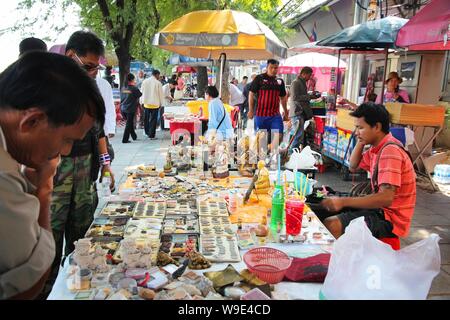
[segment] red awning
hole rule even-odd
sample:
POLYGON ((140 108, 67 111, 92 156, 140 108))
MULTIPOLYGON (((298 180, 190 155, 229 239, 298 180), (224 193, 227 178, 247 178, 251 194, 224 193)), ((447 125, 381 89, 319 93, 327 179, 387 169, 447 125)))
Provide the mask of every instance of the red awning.
POLYGON ((397 37, 396 46, 408 48, 410 50, 450 50, 450 4, 449 0, 433 0, 407 22, 399 31, 397 37))

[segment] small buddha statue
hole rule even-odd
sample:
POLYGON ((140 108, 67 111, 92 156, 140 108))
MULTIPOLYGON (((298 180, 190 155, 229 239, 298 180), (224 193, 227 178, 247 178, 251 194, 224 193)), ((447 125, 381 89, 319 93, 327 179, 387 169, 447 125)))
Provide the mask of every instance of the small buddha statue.
POLYGON ((268 194, 270 187, 270 183, 269 172, 265 165, 265 161, 261 160, 259 161, 258 162, 258 178, 256 182, 255 183, 255 188, 254 192, 257 194, 268 194))

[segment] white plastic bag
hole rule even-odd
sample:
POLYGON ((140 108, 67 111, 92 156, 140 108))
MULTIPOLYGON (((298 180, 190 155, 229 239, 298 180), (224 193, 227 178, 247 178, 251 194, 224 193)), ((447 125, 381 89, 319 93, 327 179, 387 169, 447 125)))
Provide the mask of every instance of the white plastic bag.
POLYGON ((254 123, 254 119, 248 119, 247 121, 247 125, 245 131, 244 130, 245 135, 249 136, 253 136, 255 134, 254 123))
POLYGON ((295 169, 299 170, 300 169, 309 169, 313 168, 317 161, 315 156, 316 154, 319 158, 321 156, 320 154, 316 152, 311 150, 312 149, 308 146, 304 147, 300 153, 296 147, 293 151, 292 155, 291 155, 289 160, 286 164, 286 168, 293 170, 295 169))
POLYGON ((174 93, 174 100, 179 100, 183 98, 184 94, 183 90, 180 90, 176 89, 174 93))
POLYGON ((321 298, 330 300, 339 299, 369 299, 373 300, 386 299, 396 300, 403 299, 426 299, 433 279, 440 271, 441 263, 440 252, 438 242, 440 238, 437 234, 431 234, 428 238, 415 243, 398 251, 394 251, 390 246, 373 237, 365 222, 363 216, 352 221, 342 236, 335 242, 330 261, 328 273, 321 291, 321 298))

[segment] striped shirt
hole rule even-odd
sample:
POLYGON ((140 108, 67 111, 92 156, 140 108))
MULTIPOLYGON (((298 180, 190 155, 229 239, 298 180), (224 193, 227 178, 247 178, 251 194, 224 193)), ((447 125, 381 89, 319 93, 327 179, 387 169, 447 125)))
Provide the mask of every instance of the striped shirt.
MULTIPOLYGON (((409 157, 405 151, 394 145, 388 145, 383 150, 378 165, 378 185, 387 184, 397 187, 393 201, 390 207, 383 208, 386 220, 390 221, 393 225, 393 233, 400 237, 405 237, 408 235, 416 201, 416 176, 413 165, 409 157)), ((401 142, 394 138, 391 134, 387 134, 377 147, 372 147, 364 153, 359 166, 362 170, 370 171, 372 176, 376 164, 377 154, 384 144, 388 142, 394 142, 401 145, 401 142)))
POLYGON ((271 117, 280 114, 280 97, 286 97, 286 91, 284 82, 281 78, 273 77, 268 76, 266 72, 255 77, 250 86, 250 91, 258 95, 257 106, 255 115, 261 117, 271 117))

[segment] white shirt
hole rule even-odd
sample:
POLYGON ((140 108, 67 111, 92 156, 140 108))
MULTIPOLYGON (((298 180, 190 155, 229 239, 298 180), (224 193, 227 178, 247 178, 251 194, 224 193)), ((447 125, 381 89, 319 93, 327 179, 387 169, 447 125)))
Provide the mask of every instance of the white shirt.
POLYGON ((113 98, 112 88, 108 81, 100 77, 96 77, 96 82, 102 97, 105 103, 105 111, 106 109, 105 118, 104 130, 106 137, 110 134, 115 134, 116 128, 116 112, 114 103, 113 98))
POLYGON ((170 84, 168 83, 162 87, 163 91, 164 100, 163 105, 165 107, 169 106, 171 102, 169 98, 166 97, 172 96, 171 95, 170 88, 170 84))
POLYGON ((41 227, 38 222, 40 206, 38 198, 34 195, 35 189, 22 172, 19 164, 7 151, 6 143, 0 127, 0 300, 9 298, 30 289, 39 281, 52 264, 55 256, 55 245, 53 236, 51 232, 41 227))
POLYGON ((162 87, 162 83, 153 76, 144 80, 142 84, 141 90, 142 94, 141 101, 144 105, 162 106, 164 102, 164 97, 162 87))
POLYGON ((229 85, 230 97, 230 105, 233 106, 235 106, 244 103, 245 99, 242 93, 236 85, 230 83, 229 85))

